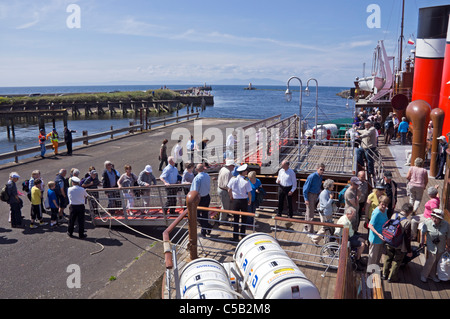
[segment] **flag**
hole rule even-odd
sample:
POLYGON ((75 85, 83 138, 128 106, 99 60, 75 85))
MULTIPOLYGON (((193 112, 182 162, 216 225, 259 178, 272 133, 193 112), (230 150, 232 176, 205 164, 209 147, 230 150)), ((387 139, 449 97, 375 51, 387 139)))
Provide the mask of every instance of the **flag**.
POLYGON ((413 40, 410 38, 407 43, 410 45, 414 45, 415 44, 413 40))

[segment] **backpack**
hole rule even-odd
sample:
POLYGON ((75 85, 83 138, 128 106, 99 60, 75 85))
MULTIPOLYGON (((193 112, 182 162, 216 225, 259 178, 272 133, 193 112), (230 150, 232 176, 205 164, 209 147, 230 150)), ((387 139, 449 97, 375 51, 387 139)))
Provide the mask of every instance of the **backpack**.
POLYGON ((398 247, 402 244, 403 238, 403 231, 402 227, 401 222, 402 221, 406 219, 406 217, 405 217, 398 219, 399 215, 397 212, 395 219, 391 219, 389 220, 383 225, 382 230, 382 235, 384 239, 387 244, 393 247, 398 247))
POLYGON ((29 180, 25 180, 22 184, 22 190, 27 193, 30 192, 29 184, 29 180))
POLYGON ((350 184, 347 184, 339 193, 338 198, 339 204, 341 204, 345 203, 345 194, 346 190, 350 187, 350 184))
POLYGON ((0 200, 4 202, 9 202, 10 197, 7 190, 7 186, 5 183, 5 187, 4 185, 0 192, 0 200))
POLYGON ((385 129, 393 128, 394 126, 394 124, 392 120, 390 119, 388 120, 386 120, 384 126, 385 124, 385 129))

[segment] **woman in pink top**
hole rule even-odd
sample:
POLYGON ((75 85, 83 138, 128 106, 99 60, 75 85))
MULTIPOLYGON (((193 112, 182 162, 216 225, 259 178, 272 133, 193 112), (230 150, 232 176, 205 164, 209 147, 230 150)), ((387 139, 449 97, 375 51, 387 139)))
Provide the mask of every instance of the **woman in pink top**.
POLYGON ((422 199, 423 193, 425 188, 428 183, 428 174, 427 170, 423 168, 423 158, 415 158, 414 166, 410 167, 410 168, 406 177, 409 181, 407 185, 407 196, 408 194, 410 204, 414 206, 413 214, 415 214, 419 206, 422 199))
POLYGON ((429 187, 427 190, 428 196, 429 194, 430 199, 425 205, 424 213, 420 215, 412 216, 411 223, 411 230, 412 240, 416 240, 418 225, 423 222, 427 219, 431 217, 431 212, 432 214, 433 209, 440 208, 440 200, 438 191, 439 185, 437 185, 433 187, 429 187))

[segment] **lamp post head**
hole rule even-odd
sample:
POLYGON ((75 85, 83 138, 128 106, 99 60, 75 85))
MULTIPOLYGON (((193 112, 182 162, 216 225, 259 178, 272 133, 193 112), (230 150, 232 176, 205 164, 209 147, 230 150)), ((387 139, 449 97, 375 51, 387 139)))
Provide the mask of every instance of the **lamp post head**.
POLYGON ((290 89, 288 87, 287 90, 285 92, 285 97, 287 102, 291 102, 292 100, 292 93, 290 89))
POLYGON ((309 97, 310 95, 310 91, 308 86, 306 86, 305 91, 306 96, 309 97))

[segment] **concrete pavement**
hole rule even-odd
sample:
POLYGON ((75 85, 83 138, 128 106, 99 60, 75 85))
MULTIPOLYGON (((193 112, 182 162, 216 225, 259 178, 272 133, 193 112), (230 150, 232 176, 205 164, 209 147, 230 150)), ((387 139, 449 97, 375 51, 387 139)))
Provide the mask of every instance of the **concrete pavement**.
MULTIPOLYGON (((124 227, 94 227, 87 214, 86 225, 87 239, 79 240, 75 229, 74 238, 66 236, 67 224, 51 230, 48 225, 33 229, 29 229, 30 215, 30 203, 25 196, 22 211, 24 218, 22 228, 11 228, 8 221, 9 207, 6 203, 0 202, 0 288, 0 298, 6 299, 27 298, 85 299, 90 298, 114 299, 159 298, 161 289, 159 285, 165 268, 161 239, 165 227, 134 227, 152 239, 124 227)), ((130 164, 136 176, 148 164, 152 165, 155 177, 159 178, 158 164, 159 147, 164 137, 169 140, 168 151, 175 145, 176 140, 171 140, 171 135, 175 128, 185 128, 194 134, 194 120, 180 124, 176 124, 146 132, 117 138, 111 141, 99 142, 75 148, 72 156, 64 156, 65 149, 61 150, 63 154, 56 157, 50 156, 51 152, 47 152, 47 158, 43 159, 39 156, 21 161, 19 164, 7 164, 0 166, 0 181, 7 182, 10 171, 17 171, 21 177, 17 184, 20 191, 22 181, 29 178, 33 169, 39 169, 45 184, 54 178, 61 167, 69 170, 74 166, 84 175, 90 166, 95 166, 101 175, 104 160, 111 160, 122 174, 124 164, 130 164)), ((222 130, 225 144, 226 129, 242 126, 255 121, 249 120, 203 119, 203 132, 209 128, 217 127, 222 130)), ((49 216, 45 214, 45 220, 49 221, 49 216)), ((77 129, 72 123, 71 128, 77 129)))

